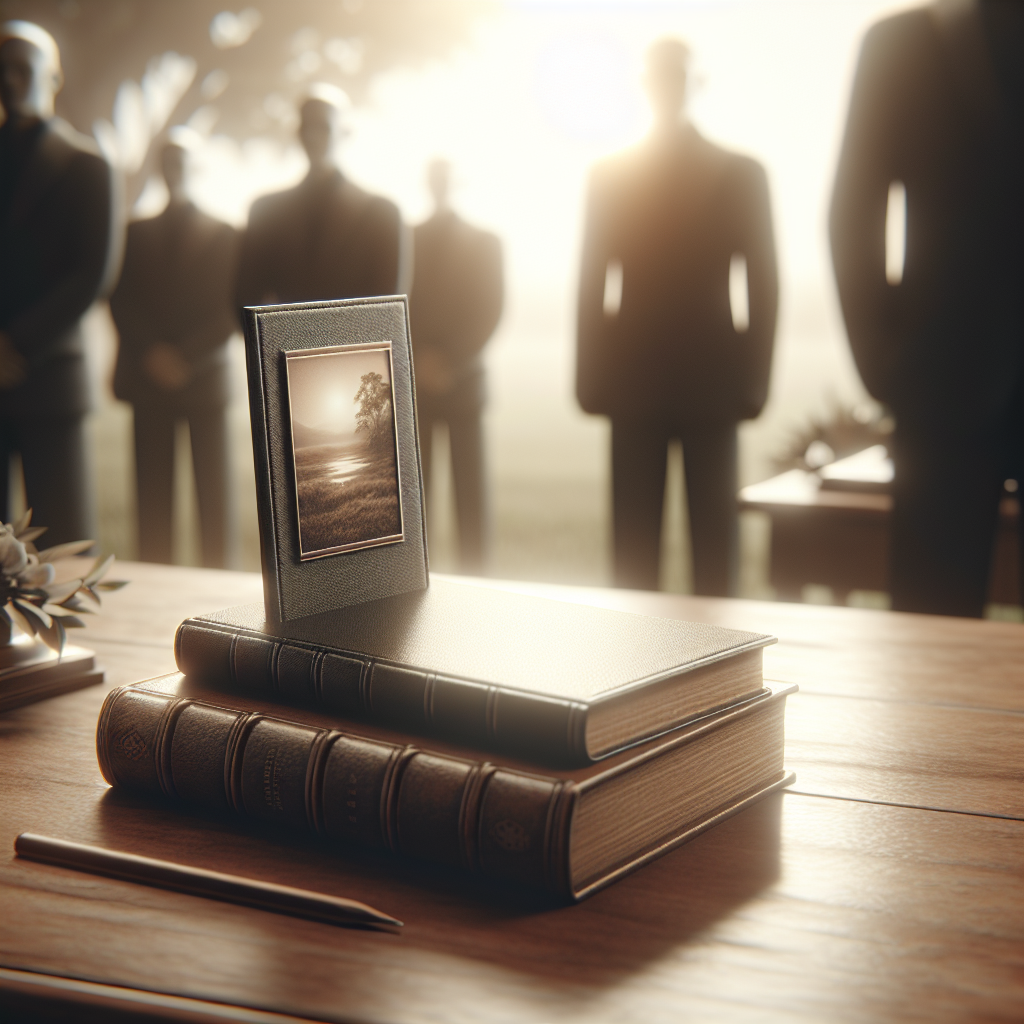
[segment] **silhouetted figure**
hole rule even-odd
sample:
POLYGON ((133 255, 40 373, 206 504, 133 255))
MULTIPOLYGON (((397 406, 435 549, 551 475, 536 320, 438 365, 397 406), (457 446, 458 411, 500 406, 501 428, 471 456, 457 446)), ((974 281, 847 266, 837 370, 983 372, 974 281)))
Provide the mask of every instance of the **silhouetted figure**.
POLYGON ((726 595, 734 591, 738 569, 737 468, 737 423, 759 414, 766 397, 777 310, 777 277, 767 181, 762 167, 753 160, 727 152, 705 140, 684 117, 688 50, 679 40, 662 40, 649 50, 646 79, 656 121, 651 137, 635 149, 596 166, 590 179, 579 295, 577 395, 585 411, 611 416, 614 562, 616 585, 647 589, 657 588, 667 446, 673 436, 682 441, 693 555, 694 591, 700 594, 726 595), (741 256, 746 262, 749 324, 737 330, 730 308, 730 265, 741 256))
POLYGON ((1001 484, 1009 476, 1020 480, 1024 431, 1021 396, 1024 343, 1024 4, 982 1, 949 3, 903 12, 874 26, 863 41, 831 209, 832 252, 842 305, 854 357, 868 390, 896 413, 894 498, 890 586, 895 609, 980 616, 985 602, 1001 484), (906 244, 902 281, 887 282, 885 256, 887 195, 892 182, 903 182, 906 198, 906 244))
POLYGON ((346 179, 334 164, 333 154, 342 132, 347 99, 341 90, 318 85, 301 107, 299 136, 311 164, 307 176, 297 187, 262 197, 253 204, 242 245, 236 296, 238 306, 321 300, 397 293, 401 289, 403 229, 398 208, 388 200, 369 194, 346 179))
POLYGON ((449 205, 450 167, 446 161, 433 161, 428 171, 428 182, 435 201, 435 214, 414 230, 414 275, 410 311, 417 391, 417 406, 425 488, 430 489, 433 427, 439 421, 448 425, 455 492, 461 570, 480 574, 485 565, 489 535, 489 522, 484 449, 481 417, 486 400, 485 373, 481 353, 500 319, 503 300, 502 252, 498 237, 467 224, 449 205))
POLYGON ((91 142, 53 114, 54 97, 63 82, 59 53, 51 36, 36 25, 15 21, 0 25, 0 102, 7 117, 0 129, 0 515, 9 516, 9 468, 12 454, 20 452, 28 504, 34 508, 34 522, 49 528, 48 545, 96 536, 90 460, 83 424, 92 403, 80 319, 111 282, 119 254, 112 171, 91 142))
POLYGON ((188 142, 173 140, 164 146, 160 158, 170 200, 161 215, 128 225, 123 273, 109 305, 121 339, 114 379, 115 396, 133 404, 137 493, 139 556, 144 561, 171 563, 175 430, 178 420, 188 421, 198 503, 203 564, 214 567, 227 567, 234 544, 235 522, 227 420, 230 387, 227 343, 236 326, 232 297, 237 261, 238 231, 198 210, 187 195, 188 142))

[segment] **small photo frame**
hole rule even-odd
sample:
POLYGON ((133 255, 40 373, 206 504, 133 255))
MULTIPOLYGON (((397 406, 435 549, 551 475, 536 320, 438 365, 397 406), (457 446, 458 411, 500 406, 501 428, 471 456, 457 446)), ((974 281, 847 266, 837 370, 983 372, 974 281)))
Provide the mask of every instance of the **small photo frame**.
POLYGON ((395 421, 391 340, 376 343, 285 352, 290 417, 292 460, 295 478, 300 561, 404 541, 395 421))
POLYGON ((267 622, 281 623, 427 587, 428 575, 419 446, 406 298, 402 296, 246 308, 245 313, 246 350, 267 622))

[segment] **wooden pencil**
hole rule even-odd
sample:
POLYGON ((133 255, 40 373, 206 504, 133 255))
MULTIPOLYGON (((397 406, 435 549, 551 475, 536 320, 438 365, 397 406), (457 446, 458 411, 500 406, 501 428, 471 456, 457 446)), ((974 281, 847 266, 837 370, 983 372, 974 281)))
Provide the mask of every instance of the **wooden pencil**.
POLYGON ((352 900, 176 863, 23 832, 15 840, 15 852, 19 857, 53 865, 199 896, 342 926, 402 926, 402 922, 365 904, 352 900))

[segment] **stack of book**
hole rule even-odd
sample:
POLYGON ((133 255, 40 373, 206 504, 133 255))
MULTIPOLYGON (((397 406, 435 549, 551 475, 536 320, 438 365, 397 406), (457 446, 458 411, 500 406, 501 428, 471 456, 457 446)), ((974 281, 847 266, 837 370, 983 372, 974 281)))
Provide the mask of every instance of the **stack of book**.
POLYGON ((98 721, 97 746, 101 770, 112 786, 315 832, 327 838, 457 866, 490 878, 546 890, 564 899, 579 900, 792 780, 783 767, 785 696, 795 688, 763 684, 762 653, 772 636, 582 606, 478 585, 434 579, 426 588, 280 624, 268 624, 261 604, 188 619, 178 629, 174 650, 180 672, 111 691, 98 721))
POLYGON ((396 296, 246 308, 245 333, 265 602, 186 620, 178 629, 174 651, 180 673, 113 691, 101 711, 96 744, 103 774, 112 785, 321 834, 325 838, 408 855, 578 900, 790 781, 783 767, 785 687, 764 687, 761 654, 769 636, 593 608, 471 584, 429 578, 407 299, 396 296), (341 410, 360 405, 353 436, 311 443, 305 424, 320 415, 342 430, 341 410))

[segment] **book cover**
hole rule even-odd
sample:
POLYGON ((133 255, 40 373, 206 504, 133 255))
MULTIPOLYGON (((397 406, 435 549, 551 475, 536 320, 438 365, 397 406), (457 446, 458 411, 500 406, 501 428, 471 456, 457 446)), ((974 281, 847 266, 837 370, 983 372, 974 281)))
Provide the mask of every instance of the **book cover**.
POLYGON ((585 764, 753 695, 762 689, 762 648, 776 639, 768 635, 592 607, 465 583, 436 579, 428 589, 283 624, 268 623, 259 604, 186 619, 176 632, 175 651, 178 669, 210 685, 242 689, 288 703, 318 707, 349 718, 362 718, 423 735, 440 736, 485 749, 507 752, 549 764, 585 764))
POLYGON ((169 798, 191 806, 318 833, 327 840, 410 856, 472 872, 493 880, 543 890, 566 901, 579 900, 696 835, 794 778, 783 767, 785 697, 797 687, 776 685, 755 698, 594 766, 565 771, 540 771, 519 761, 482 759, 478 752, 437 743, 424 750, 407 736, 363 726, 345 725, 316 712, 284 710, 267 702, 211 692, 178 673, 114 690, 106 697, 97 725, 97 756, 104 778, 113 786, 138 793, 169 798))

